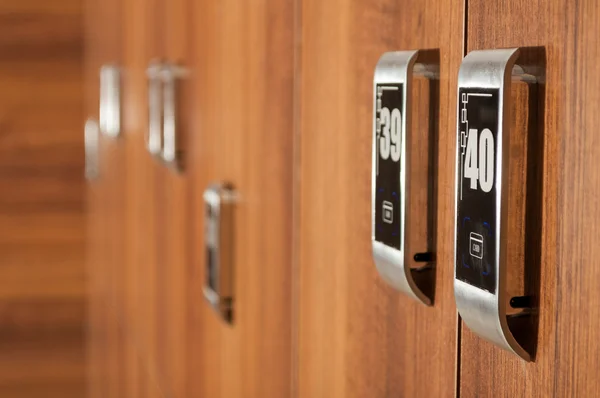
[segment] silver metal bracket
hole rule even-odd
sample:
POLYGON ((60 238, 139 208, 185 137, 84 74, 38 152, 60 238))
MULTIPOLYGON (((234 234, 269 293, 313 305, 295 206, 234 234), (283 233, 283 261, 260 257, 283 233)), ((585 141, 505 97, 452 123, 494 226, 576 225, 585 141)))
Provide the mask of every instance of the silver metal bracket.
POLYGON ((148 127, 147 134, 145 138, 147 151, 153 156, 160 156, 162 148, 163 109, 163 85, 160 76, 163 66, 160 61, 152 61, 146 71, 148 82, 148 127))
POLYGON ((87 180, 94 180, 98 178, 99 174, 99 139, 100 131, 98 123, 95 119, 89 118, 86 122, 84 128, 84 139, 85 161, 85 176, 87 180))
POLYGON ((457 308, 465 324, 478 335, 504 349, 530 362, 532 356, 517 339, 513 332, 507 311, 508 302, 514 308, 526 308, 519 315, 526 315, 530 312, 531 297, 515 297, 510 300, 507 296, 507 241, 509 153, 511 81, 516 80, 535 85, 537 78, 531 73, 526 73, 525 68, 516 64, 520 52, 519 48, 472 51, 464 59, 459 70, 458 83, 458 106, 456 168, 455 265, 454 291, 457 308))
MULTIPOLYGON (((428 305, 432 304, 434 268, 435 257, 433 250, 423 253, 410 253, 407 241, 410 231, 410 220, 409 213, 411 198, 411 190, 419 184, 426 186, 435 186, 434 181, 411 181, 411 136, 417 133, 412 130, 411 115, 412 106, 411 95, 414 75, 420 75, 428 79, 434 80, 438 78, 439 60, 430 54, 438 52, 431 50, 389 52, 383 54, 376 67, 374 77, 374 110, 372 158, 372 250, 376 267, 383 279, 393 287, 416 300, 428 305), (422 288, 424 283, 417 284, 417 275, 428 284, 431 291, 428 295, 422 288), (419 266, 419 262, 425 262, 426 266, 419 266), (423 274, 428 274, 429 278, 422 278, 423 274)), ((416 156, 427 156, 425 153, 416 156)))
POLYGON ((225 321, 233 322, 234 298, 234 264, 235 260, 234 239, 235 232, 234 227, 234 206, 236 199, 235 193, 228 184, 218 183, 209 186, 204 192, 205 210, 205 223, 206 277, 203 292, 206 299, 225 321))
POLYGON ((105 135, 114 138, 118 137, 121 132, 121 78, 120 69, 114 65, 103 65, 100 70, 100 94, 99 125, 100 131, 105 135))
POLYGON ((148 83, 148 104, 149 114, 148 132, 146 140, 147 149, 149 153, 158 158, 169 167, 180 172, 183 166, 183 135, 179 112, 180 94, 179 86, 180 80, 188 75, 188 70, 175 64, 153 61, 147 69, 148 83))

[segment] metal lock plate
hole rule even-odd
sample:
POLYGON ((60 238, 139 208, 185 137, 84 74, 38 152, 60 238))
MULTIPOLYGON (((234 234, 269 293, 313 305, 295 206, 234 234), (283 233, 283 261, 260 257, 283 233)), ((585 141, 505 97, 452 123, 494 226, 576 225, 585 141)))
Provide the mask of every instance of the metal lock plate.
POLYGON ((205 236, 206 266, 205 284, 203 290, 205 296, 208 301, 224 320, 232 323, 234 304, 234 264, 235 260, 234 239, 234 208, 235 198, 234 191, 227 184, 213 184, 204 191, 205 211, 205 236))

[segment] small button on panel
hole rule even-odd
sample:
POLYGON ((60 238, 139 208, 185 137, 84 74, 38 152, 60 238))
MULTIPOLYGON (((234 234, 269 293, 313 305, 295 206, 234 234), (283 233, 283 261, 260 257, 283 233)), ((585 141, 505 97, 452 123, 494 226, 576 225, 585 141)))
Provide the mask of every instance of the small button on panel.
POLYGON ((483 236, 474 232, 470 232, 470 253, 473 258, 481 260, 483 257, 483 236))
POLYGON ((493 232, 490 222, 479 220, 474 221, 470 216, 464 216, 459 229, 460 242, 458 244, 460 255, 457 259, 458 261, 456 274, 458 279, 462 280, 490 292, 495 292, 495 277, 493 261, 495 243, 493 240, 493 232))

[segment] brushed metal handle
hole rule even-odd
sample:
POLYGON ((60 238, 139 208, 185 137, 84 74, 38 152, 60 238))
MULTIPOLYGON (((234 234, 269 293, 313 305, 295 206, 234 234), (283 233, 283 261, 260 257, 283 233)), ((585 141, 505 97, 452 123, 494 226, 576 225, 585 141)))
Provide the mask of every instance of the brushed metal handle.
POLYGON ((223 319, 230 323, 233 319, 234 301, 234 265, 235 261, 234 238, 235 212, 234 214, 235 194, 229 184, 217 183, 209 186, 204 192, 205 210, 205 223, 206 277, 203 292, 207 300, 223 319))
POLYGON ((166 165, 173 170, 180 171, 183 167, 183 155, 184 135, 179 113, 180 99, 180 87, 181 79, 187 76, 188 72, 185 68, 172 63, 155 61, 147 68, 148 84, 148 99, 149 119, 146 143, 149 153, 161 160, 166 165))
POLYGON ((184 126, 180 122, 181 116, 179 110, 181 94, 181 80, 189 74, 186 69, 175 64, 167 63, 162 70, 163 92, 163 144, 161 156, 163 161, 171 168, 175 170, 181 170, 183 166, 184 126))
MULTIPOLYGON (((456 175, 455 246, 454 263, 455 267, 454 290, 457 307, 462 319, 469 328, 485 339, 526 360, 531 360, 531 355, 515 336, 514 322, 509 322, 507 311, 507 257, 508 181, 510 158, 510 111, 511 81, 517 79, 533 85, 537 80, 533 73, 517 63, 520 53, 518 48, 472 51, 464 59, 459 70, 458 85, 456 175)), ((531 299, 517 296, 510 301, 513 308, 531 305, 531 299)), ((525 308, 518 316, 527 315, 530 309, 525 308)))
POLYGON ((118 137, 121 132, 121 75, 119 67, 115 65, 103 65, 100 70, 100 97, 99 120, 99 127, 101 132, 107 136, 114 138, 118 137))
POLYGON ((162 148, 163 109, 163 86, 161 78, 161 72, 163 68, 163 64, 159 61, 152 61, 146 71, 148 82, 148 125, 147 134, 145 138, 146 146, 149 153, 154 156, 159 156, 161 152, 162 148))
MULTIPOLYGON (((427 305, 432 305, 435 257, 431 246, 427 253, 408 253, 407 237, 410 233, 410 223, 407 219, 411 201, 412 189, 419 183, 434 187, 435 181, 412 181, 410 172, 411 156, 412 123, 411 116, 413 75, 420 75, 432 81, 438 80, 439 58, 437 50, 391 51, 383 54, 376 67, 374 78, 374 113, 372 157, 372 232, 371 237, 374 262, 382 278, 395 288, 412 298, 427 305), (425 263, 424 267, 414 263, 425 263)), ((435 235, 435 231, 429 231, 429 235, 435 235)), ((428 214, 423 214, 423 218, 428 218, 428 214)), ((428 156, 422 154, 415 156, 428 156)))
POLYGON ((92 118, 88 118, 84 127, 84 142, 85 164, 85 176, 87 180, 96 180, 99 176, 99 142, 100 130, 98 122, 92 118))

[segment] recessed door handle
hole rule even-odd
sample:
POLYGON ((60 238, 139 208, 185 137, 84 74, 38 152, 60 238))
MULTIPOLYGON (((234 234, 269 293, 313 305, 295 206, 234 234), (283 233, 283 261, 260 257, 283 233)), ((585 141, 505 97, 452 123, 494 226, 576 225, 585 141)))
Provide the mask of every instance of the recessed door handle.
MULTIPOLYGON (((430 84, 437 84, 439 61, 438 51, 432 50, 388 52, 382 55, 376 67, 374 79, 374 108, 372 172, 372 248, 375 264, 382 278, 395 288, 416 300, 428 305, 432 305, 435 254, 433 244, 435 232, 431 227, 427 232, 425 252, 415 253, 408 243, 411 232, 411 223, 420 216, 424 222, 434 216, 431 212, 435 213, 433 203, 429 203, 419 214, 410 214, 411 199, 419 187, 419 192, 435 187, 434 175, 430 172, 424 180, 418 181, 411 178, 411 156, 428 157, 429 148, 425 153, 413 154, 412 142, 416 134, 424 134, 426 142, 431 134, 427 131, 414 132, 411 114, 412 106, 413 75, 420 75, 428 79, 430 84)), ((435 195, 429 195, 424 200, 430 199, 435 195)), ((430 98, 434 103, 437 99, 430 98)))
POLYGON ((162 149, 163 107, 163 87, 161 75, 163 68, 163 63, 159 61, 152 61, 146 71, 148 80, 148 126, 146 138, 146 148, 151 155, 159 157, 162 149))
POLYGON ((527 332, 516 331, 506 306, 523 309, 516 315, 521 316, 531 313, 532 297, 515 297, 508 299, 507 257, 508 225, 508 183, 510 155, 510 138, 511 80, 518 79, 530 85, 536 83, 535 70, 516 64, 520 53, 518 48, 474 51, 464 58, 458 74, 458 105, 456 171, 455 264, 454 292, 458 310, 464 323, 478 335, 526 360, 531 360, 531 355, 517 336, 524 336, 527 332))
POLYGON ((175 64, 165 63, 162 73, 163 89, 163 144, 161 156, 163 161, 170 167, 176 170, 180 170, 183 165, 183 161, 184 127, 181 122, 181 116, 179 107, 181 103, 181 80, 189 74, 186 69, 175 64))
POLYGON ((181 170, 183 165, 183 127, 180 122, 180 87, 181 79, 187 76, 188 72, 185 68, 172 63, 153 62, 147 69, 148 83, 148 104, 149 114, 148 132, 146 140, 147 149, 149 153, 163 161, 167 166, 175 170, 181 170))
POLYGON ((99 139, 100 131, 98 122, 94 119, 90 118, 86 122, 84 128, 84 140, 85 162, 85 176, 87 180, 94 180, 98 178, 99 174, 99 139))
POLYGON ((105 135, 114 138, 118 137, 121 132, 121 76, 120 69, 115 65, 103 65, 100 70, 100 96, 99 125, 100 131, 105 135))
POLYGON ((234 239, 235 211, 234 213, 235 193, 228 184, 218 183, 209 186, 204 192, 205 210, 205 263, 206 271, 203 291, 206 299, 222 318, 228 322, 233 322, 234 298, 234 266, 235 260, 234 239))

